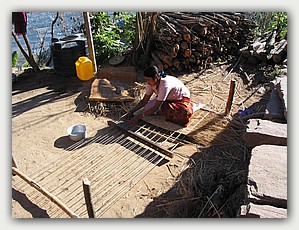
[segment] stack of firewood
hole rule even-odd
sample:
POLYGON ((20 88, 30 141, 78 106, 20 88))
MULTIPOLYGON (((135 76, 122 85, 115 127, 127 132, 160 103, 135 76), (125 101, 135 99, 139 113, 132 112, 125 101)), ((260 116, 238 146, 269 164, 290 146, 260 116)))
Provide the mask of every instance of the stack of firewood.
POLYGON ((208 12, 202 13, 162 12, 157 14, 156 21, 156 27, 153 36, 151 55, 155 63, 160 69, 191 70, 198 70, 206 68, 206 65, 213 62, 226 60, 229 55, 237 55, 242 47, 246 47, 253 42, 253 30, 257 25, 246 18, 245 13, 233 13, 229 12, 221 13, 216 13, 208 12))
POLYGON ((248 60, 250 64, 282 64, 283 62, 287 57, 287 40, 286 36, 282 40, 279 36, 276 30, 263 34, 261 37, 257 38, 255 42, 248 46, 244 47, 240 49, 242 56, 248 60))

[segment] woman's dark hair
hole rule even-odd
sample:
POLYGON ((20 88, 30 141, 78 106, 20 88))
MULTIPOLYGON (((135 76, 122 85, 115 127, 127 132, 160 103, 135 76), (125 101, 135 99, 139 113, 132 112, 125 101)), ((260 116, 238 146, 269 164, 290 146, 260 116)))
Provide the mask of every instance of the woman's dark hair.
POLYGON ((166 76, 164 75, 164 71, 161 72, 161 74, 159 74, 159 71, 157 67, 155 66, 151 66, 147 67, 145 70, 144 68, 143 74, 144 76, 149 77, 154 79, 155 77, 155 75, 161 75, 162 77, 166 76))
POLYGON ((152 78, 156 77, 154 76, 158 74, 159 74, 158 68, 155 66, 150 66, 146 68, 146 70, 145 68, 143 72, 144 76, 152 78))

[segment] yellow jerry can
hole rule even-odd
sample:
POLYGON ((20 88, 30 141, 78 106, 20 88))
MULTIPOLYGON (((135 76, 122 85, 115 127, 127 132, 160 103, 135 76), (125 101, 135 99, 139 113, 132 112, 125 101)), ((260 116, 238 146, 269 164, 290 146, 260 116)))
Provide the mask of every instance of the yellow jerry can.
POLYGON ((75 64, 76 68, 77 77, 81 80, 86 81, 91 79, 92 77, 93 79, 94 74, 92 61, 87 57, 83 56, 79 57, 75 64))

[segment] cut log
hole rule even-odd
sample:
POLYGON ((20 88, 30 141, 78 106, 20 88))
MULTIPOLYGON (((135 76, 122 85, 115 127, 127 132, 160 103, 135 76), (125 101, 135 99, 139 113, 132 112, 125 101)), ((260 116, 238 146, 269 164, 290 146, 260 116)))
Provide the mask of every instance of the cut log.
POLYGON ((191 40, 191 35, 187 33, 184 33, 183 36, 184 40, 188 42, 192 41, 191 40))
POLYGON ((208 31, 208 27, 206 26, 195 25, 195 26, 191 28, 198 34, 198 35, 203 36, 207 35, 208 31))
POLYGON ((156 63, 154 64, 158 67, 159 71, 163 70, 163 64, 162 63, 154 51, 153 52, 152 50, 151 55, 156 63))
POLYGON ((174 59, 173 60, 173 66, 177 68, 179 68, 180 64, 179 60, 176 58, 174 59))
POLYGON ((286 56, 287 42, 284 38, 282 41, 281 39, 281 41, 274 44, 274 48, 270 51, 270 53, 272 56, 273 61, 276 63, 280 63, 284 60, 286 56))
POLYGON ((184 41, 180 43, 180 48, 184 50, 188 48, 188 43, 185 41, 184 41))
MULTIPOLYGON (((249 47, 253 38, 253 33, 250 29, 255 28, 249 20, 245 20, 245 15, 242 13, 215 13, 207 12, 203 13, 187 12, 162 12, 158 14, 156 30, 154 36, 156 44, 154 45, 157 55, 164 67, 182 68, 189 69, 196 69, 205 68, 202 66, 208 56, 213 58, 208 60, 225 59, 229 55, 240 55, 239 51, 241 47, 249 47), (173 63, 173 58, 177 58, 175 66, 173 63), (185 59, 189 59, 189 64, 186 63, 185 59)), ((243 50, 243 57, 247 58, 251 58, 251 54, 247 51, 243 50)), ((267 59, 263 52, 262 58, 267 59)), ((259 58, 254 57, 254 60, 259 61, 259 58)))
POLYGON ((178 33, 174 26, 165 20, 165 18, 164 18, 160 15, 159 14, 157 18, 163 22, 170 30, 171 28, 171 31, 175 34, 177 34, 178 33))
POLYGON ((184 52, 184 54, 188 57, 190 57, 192 53, 190 49, 186 49, 184 52))
POLYGON ((168 55, 167 55, 164 53, 160 51, 156 51, 156 55, 158 56, 161 61, 162 59, 162 62, 164 62, 168 64, 172 63, 172 58, 168 55))

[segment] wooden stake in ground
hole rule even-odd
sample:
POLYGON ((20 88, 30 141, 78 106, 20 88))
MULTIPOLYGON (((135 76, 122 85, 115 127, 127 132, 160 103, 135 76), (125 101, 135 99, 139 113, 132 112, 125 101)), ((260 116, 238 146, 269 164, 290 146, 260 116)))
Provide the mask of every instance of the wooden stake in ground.
POLYGON ((228 115, 231 109, 233 98, 235 90, 235 82, 236 82, 233 78, 230 83, 230 88, 227 102, 226 104, 225 115, 228 115))
POLYGON ((93 204, 91 198, 90 185, 90 181, 87 179, 85 179, 81 182, 83 182, 83 188, 85 200, 87 208, 87 210, 89 218, 95 218, 95 212, 94 214, 93 204))

